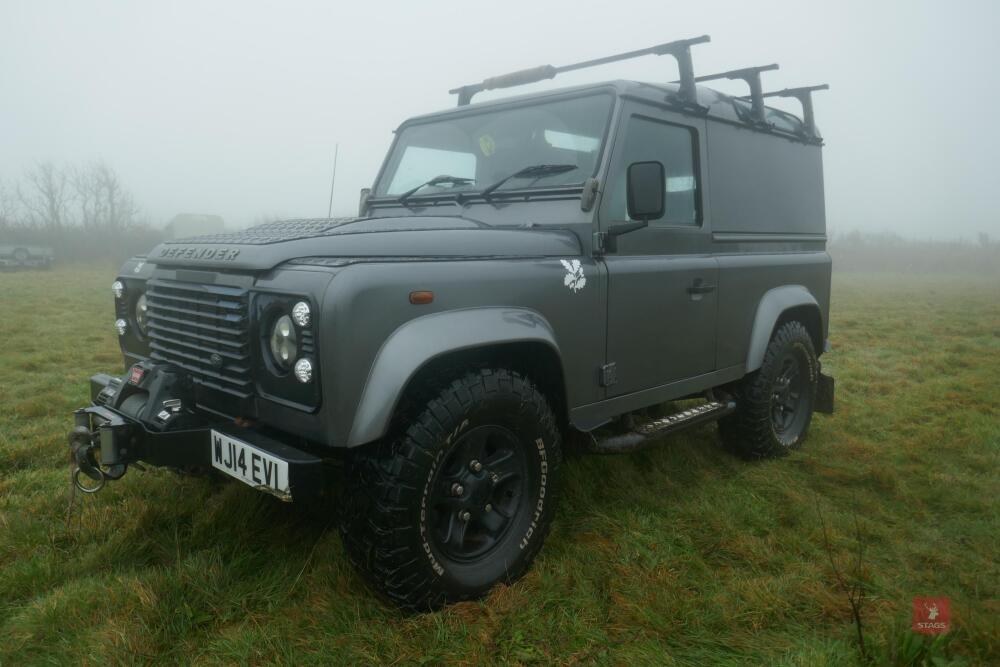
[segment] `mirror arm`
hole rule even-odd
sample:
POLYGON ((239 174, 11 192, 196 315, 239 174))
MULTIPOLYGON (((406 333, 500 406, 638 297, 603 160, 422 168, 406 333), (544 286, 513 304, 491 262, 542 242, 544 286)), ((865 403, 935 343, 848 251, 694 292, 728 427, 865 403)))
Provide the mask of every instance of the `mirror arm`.
POLYGON ((599 249, 601 253, 617 252, 617 237, 647 227, 649 223, 648 219, 640 221, 631 223, 612 225, 603 233, 603 243, 598 244, 601 246, 599 249))
POLYGON ((608 230, 609 239, 619 236, 644 228, 649 225, 648 220, 640 220, 642 221, 624 224, 612 225, 608 230))

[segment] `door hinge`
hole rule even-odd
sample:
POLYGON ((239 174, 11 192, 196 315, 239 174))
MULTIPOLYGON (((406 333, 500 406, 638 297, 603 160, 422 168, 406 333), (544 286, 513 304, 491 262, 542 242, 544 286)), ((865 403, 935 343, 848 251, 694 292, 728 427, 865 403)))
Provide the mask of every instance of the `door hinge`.
POLYGON ((612 362, 601 367, 600 372, 600 386, 605 387, 609 387, 617 383, 617 378, 616 363, 612 362))
POLYGON ((606 254, 607 250, 608 236, 606 232, 595 232, 593 235, 593 255, 602 255, 606 254))

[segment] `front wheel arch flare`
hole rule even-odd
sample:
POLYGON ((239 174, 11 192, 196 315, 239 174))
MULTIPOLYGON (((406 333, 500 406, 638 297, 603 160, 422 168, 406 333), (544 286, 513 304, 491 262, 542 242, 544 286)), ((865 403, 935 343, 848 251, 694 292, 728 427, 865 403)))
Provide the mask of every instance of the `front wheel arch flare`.
MULTIPOLYGON (((374 441, 387 433, 405 391, 421 368, 448 355, 472 356, 514 345, 540 346, 550 352, 548 358, 556 359, 560 386, 564 375, 559 350, 552 327, 540 313, 529 309, 489 307, 456 310, 430 314, 407 322, 390 335, 380 349, 367 378, 346 445, 352 447, 374 441)), ((565 414, 558 396, 552 399, 557 414, 565 414)))

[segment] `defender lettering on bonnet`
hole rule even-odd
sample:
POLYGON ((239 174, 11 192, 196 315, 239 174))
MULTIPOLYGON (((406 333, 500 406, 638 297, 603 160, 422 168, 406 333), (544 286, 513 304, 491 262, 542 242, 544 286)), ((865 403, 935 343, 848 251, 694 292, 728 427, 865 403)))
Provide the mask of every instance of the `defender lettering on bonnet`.
POLYGON ((162 249, 158 256, 162 258, 204 260, 234 261, 241 251, 238 249, 219 248, 205 247, 196 247, 189 246, 185 247, 170 247, 162 249))
MULTIPOLYGON (((404 121, 371 188, 362 192, 358 217, 272 221, 237 231, 173 240, 130 262, 111 285, 116 304, 111 314, 129 373, 91 377, 91 405, 75 412, 70 441, 76 487, 92 493, 138 464, 223 474, 284 500, 327 508, 325 498, 341 497, 340 530, 347 553, 371 583, 401 607, 423 611, 485 596, 497 582, 513 582, 529 568, 557 514, 563 442, 605 455, 661 444, 673 432, 716 420, 729 449, 748 458, 785 455, 803 444, 814 412, 832 412, 834 379, 821 373, 828 332, 831 264, 826 245, 820 135, 813 121, 811 94, 825 85, 765 92, 760 77, 777 66, 754 67, 695 77, 689 48, 709 41, 703 36, 560 67, 542 66, 456 88, 460 108, 404 121), (640 55, 669 56, 678 66, 680 84, 615 81, 473 105, 472 96, 640 55), (716 79, 743 81, 751 95, 733 98, 695 84, 716 79), (764 104, 771 97, 792 97, 802 104, 802 118, 764 104), (665 403, 686 398, 682 411, 663 415, 665 403), (433 293, 433 305, 413 297, 433 293)), ((927 604, 926 625, 936 632, 947 611, 927 604)))

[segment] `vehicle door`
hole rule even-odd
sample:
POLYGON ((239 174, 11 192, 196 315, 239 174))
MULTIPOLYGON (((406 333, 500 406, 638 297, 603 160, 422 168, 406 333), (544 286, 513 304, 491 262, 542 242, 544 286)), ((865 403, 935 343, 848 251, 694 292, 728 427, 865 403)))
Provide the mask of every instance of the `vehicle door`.
POLYGON ((630 222, 626 209, 626 169, 631 162, 660 161, 665 167, 665 208, 663 217, 650 221, 646 228, 615 237, 616 249, 605 253, 604 260, 608 273, 607 365, 613 364, 613 382, 606 382, 609 397, 631 393, 715 371, 718 266, 711 254, 710 231, 704 223, 707 197, 704 153, 705 121, 630 100, 623 110, 599 213, 600 231, 607 231, 611 226, 630 222))

